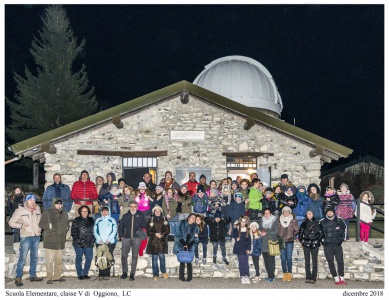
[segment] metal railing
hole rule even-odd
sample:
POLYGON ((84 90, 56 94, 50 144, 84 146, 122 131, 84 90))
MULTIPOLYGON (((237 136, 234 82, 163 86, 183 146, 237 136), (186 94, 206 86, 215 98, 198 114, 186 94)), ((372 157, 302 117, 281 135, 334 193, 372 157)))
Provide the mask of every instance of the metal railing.
MULTIPOLYGON (((380 205, 378 206, 384 206, 384 203, 375 203, 374 205, 365 203, 359 199, 356 200, 357 204, 357 208, 356 227, 356 241, 359 242, 360 240, 360 224, 361 222, 367 224, 367 223, 361 220, 360 219, 360 212, 361 204, 369 206, 371 209, 375 209, 377 213, 379 213, 383 215, 384 217, 384 210, 381 209, 376 206, 380 205)), ((379 227, 372 225, 374 224, 370 224, 370 228, 384 234, 384 229, 378 228, 379 227)))

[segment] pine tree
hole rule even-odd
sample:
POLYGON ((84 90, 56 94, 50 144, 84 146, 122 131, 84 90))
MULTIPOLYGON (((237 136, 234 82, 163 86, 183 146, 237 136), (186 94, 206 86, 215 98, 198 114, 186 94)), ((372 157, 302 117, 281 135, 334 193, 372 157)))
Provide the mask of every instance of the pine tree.
POLYGON ((17 91, 15 95, 15 101, 6 100, 11 110, 11 125, 5 129, 10 138, 17 142, 40 134, 67 124, 95 113, 98 108, 93 86, 88 92, 88 80, 84 64, 78 72, 73 73, 72 68, 73 63, 85 44, 85 39, 78 45, 71 28, 64 8, 59 5, 45 7, 45 14, 42 18, 43 24, 42 30, 38 31, 39 37, 33 37, 31 52, 37 66, 37 75, 33 75, 27 67, 25 67, 25 78, 15 73, 14 78, 17 83, 17 91))

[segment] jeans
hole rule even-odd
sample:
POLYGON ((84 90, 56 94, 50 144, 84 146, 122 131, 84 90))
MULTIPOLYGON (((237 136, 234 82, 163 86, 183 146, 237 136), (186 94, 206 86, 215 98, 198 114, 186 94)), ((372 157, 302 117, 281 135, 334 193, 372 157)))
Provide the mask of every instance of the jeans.
POLYGON ((163 253, 159 253, 156 255, 152 255, 152 265, 153 275, 154 277, 158 277, 159 275, 158 263, 158 259, 159 257, 160 265, 160 269, 162 274, 166 273, 165 260, 165 254, 163 253))
POLYGON ((175 236, 177 230, 178 224, 178 217, 176 214, 176 216, 170 219, 169 218, 170 234, 175 236))
POLYGON ((83 248, 74 246, 75 251, 76 255, 75 266, 76 266, 77 276, 81 276, 88 275, 90 269, 91 263, 93 256, 93 247, 87 248, 83 248), (82 259, 84 254, 85 255, 85 259, 84 270, 82 267, 82 259))
MULTIPOLYGON (((206 258, 207 256, 207 247, 208 243, 207 242, 203 242, 205 243, 202 243, 203 251, 203 258, 206 258)), ((195 244, 195 248, 194 252, 195 254, 195 258, 197 259, 199 258, 198 247, 201 242, 195 244)))
POLYGON ((285 248, 280 250, 281 256, 281 261, 282 269, 283 273, 292 273, 292 255, 294 244, 294 242, 286 242, 285 244, 285 248))
POLYGON ((318 268, 317 266, 318 258, 318 254, 319 248, 317 248, 311 249, 307 247, 303 247, 305 261, 305 265, 306 279, 311 279, 316 280, 317 276, 317 272, 318 268), (311 273, 310 264, 310 256, 312 256, 312 271, 311 273))
POLYGON ((325 257, 328 263, 329 268, 332 276, 335 277, 338 275, 342 277, 344 276, 344 267, 343 252, 342 245, 338 245, 340 246, 324 246, 324 251, 325 257), (338 268, 338 272, 337 274, 335 266, 334 261, 334 256, 336 260, 338 268))
POLYGON ((29 272, 30 278, 36 276, 36 270, 38 258, 38 251, 40 239, 40 236, 36 236, 32 237, 21 237, 20 240, 20 247, 19 249, 20 253, 17 265, 16 274, 16 278, 22 278, 23 274, 23 269, 27 256, 29 250, 30 252, 30 267, 29 272))
POLYGON ((222 258, 225 259, 226 257, 226 246, 225 248, 226 243, 221 241, 217 241, 219 242, 212 242, 213 246, 213 256, 216 257, 217 255, 218 246, 219 244, 222 252, 222 258))

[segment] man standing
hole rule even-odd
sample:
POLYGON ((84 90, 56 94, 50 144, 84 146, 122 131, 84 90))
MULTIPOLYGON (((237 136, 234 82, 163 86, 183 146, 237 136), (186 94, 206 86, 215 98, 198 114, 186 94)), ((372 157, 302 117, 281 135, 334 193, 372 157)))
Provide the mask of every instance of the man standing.
POLYGON ((46 250, 46 254, 45 256, 46 262, 47 284, 51 284, 55 281, 62 282, 66 280, 62 277, 61 278, 63 264, 62 257, 62 251, 65 247, 66 235, 68 228, 68 213, 63 208, 63 201, 59 198, 55 197, 52 201, 52 207, 44 212, 38 226, 44 230, 44 237, 43 246, 46 250))
POLYGON ((196 194, 197 190, 197 186, 200 184, 196 181, 196 176, 195 172, 190 172, 189 175, 189 180, 186 184, 191 197, 192 197, 196 194))
MULTIPOLYGON (((89 173, 85 170, 83 170, 80 175, 79 180, 73 183, 71 194, 71 199, 76 200, 82 200, 74 202, 75 217, 79 217, 78 210, 81 205, 87 205, 92 212, 93 201, 85 201, 88 200, 97 200, 98 196, 95 184, 90 180, 89 173)), ((102 188, 100 191, 101 192, 102 188)))
POLYGON ((152 194, 153 194, 156 188, 156 184, 153 183, 151 177, 150 173, 145 173, 143 176, 143 181, 146 185, 146 188, 149 189, 151 195, 152 194))
POLYGON ((30 251, 30 268, 29 273, 30 277, 30 281, 40 282, 44 279, 36 277, 36 270, 38 258, 38 252, 41 230, 38 225, 41 218, 41 212, 40 208, 36 203, 36 197, 32 194, 28 194, 25 199, 24 206, 20 206, 16 209, 9 222, 9 227, 20 229, 20 253, 17 265, 15 283, 17 287, 23 286, 22 279, 24 265, 27 257, 28 251, 30 251))
POLYGON ((119 238, 122 242, 122 255, 121 257, 123 273, 120 278, 125 279, 127 278, 128 270, 128 253, 132 248, 132 258, 130 278, 131 282, 135 280, 134 276, 135 274, 138 258, 138 254, 140 246, 142 240, 142 236, 137 235, 145 232, 141 228, 147 229, 146 221, 145 217, 141 212, 137 210, 138 204, 136 201, 132 200, 129 205, 129 211, 123 215, 122 219, 119 225, 118 234, 119 232, 119 238))
POLYGON ((201 174, 199 180, 199 182, 200 180, 199 185, 203 185, 204 186, 204 190, 207 191, 211 188, 210 187, 206 182, 206 176, 203 174, 201 174))
POLYGON ((47 187, 43 195, 43 200, 47 200, 42 203, 45 209, 45 210, 50 209, 52 205, 52 199, 55 197, 62 198, 60 199, 64 200, 64 209, 68 212, 71 210, 73 203, 72 201, 67 201, 65 200, 70 200, 70 196, 71 192, 69 186, 61 182, 61 176, 58 172, 53 175, 54 184, 47 186, 47 187))
POLYGON ((335 215, 334 208, 330 207, 331 208, 327 209, 325 217, 319 221, 320 227, 323 233, 322 243, 324 246, 324 253, 332 276, 333 276, 335 285, 345 285, 346 283, 344 279, 344 265, 342 243, 345 239, 345 235, 346 225, 343 219, 335 215), (337 262, 338 272, 336 270, 334 262, 334 256, 337 262))
POLYGON ((292 186, 294 190, 293 191, 294 193, 298 192, 296 191, 296 187, 291 181, 290 182, 287 174, 282 174, 281 177, 281 182, 280 180, 279 185, 283 193, 285 192, 287 187, 290 186, 292 186))

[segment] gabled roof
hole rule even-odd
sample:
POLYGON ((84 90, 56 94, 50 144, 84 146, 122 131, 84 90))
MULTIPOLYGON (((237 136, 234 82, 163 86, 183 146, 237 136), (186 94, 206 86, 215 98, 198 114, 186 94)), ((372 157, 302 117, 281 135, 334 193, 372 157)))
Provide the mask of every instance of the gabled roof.
POLYGON ((344 164, 338 166, 321 172, 321 176, 320 178, 339 172, 343 172, 348 168, 357 165, 361 163, 372 163, 382 167, 384 167, 384 161, 382 160, 369 155, 363 157, 344 164))
POLYGON ((186 81, 181 81, 174 84, 116 106, 47 132, 12 145, 9 149, 16 155, 30 156, 40 152, 43 144, 54 142, 106 122, 112 122, 112 118, 125 115, 142 109, 161 101, 184 92, 188 93, 212 104, 228 110, 261 124, 294 137, 299 140, 304 142, 315 148, 323 148, 321 155, 326 157, 325 161, 342 157, 346 157, 351 154, 353 150, 302 129, 243 105, 217 94, 186 81))

